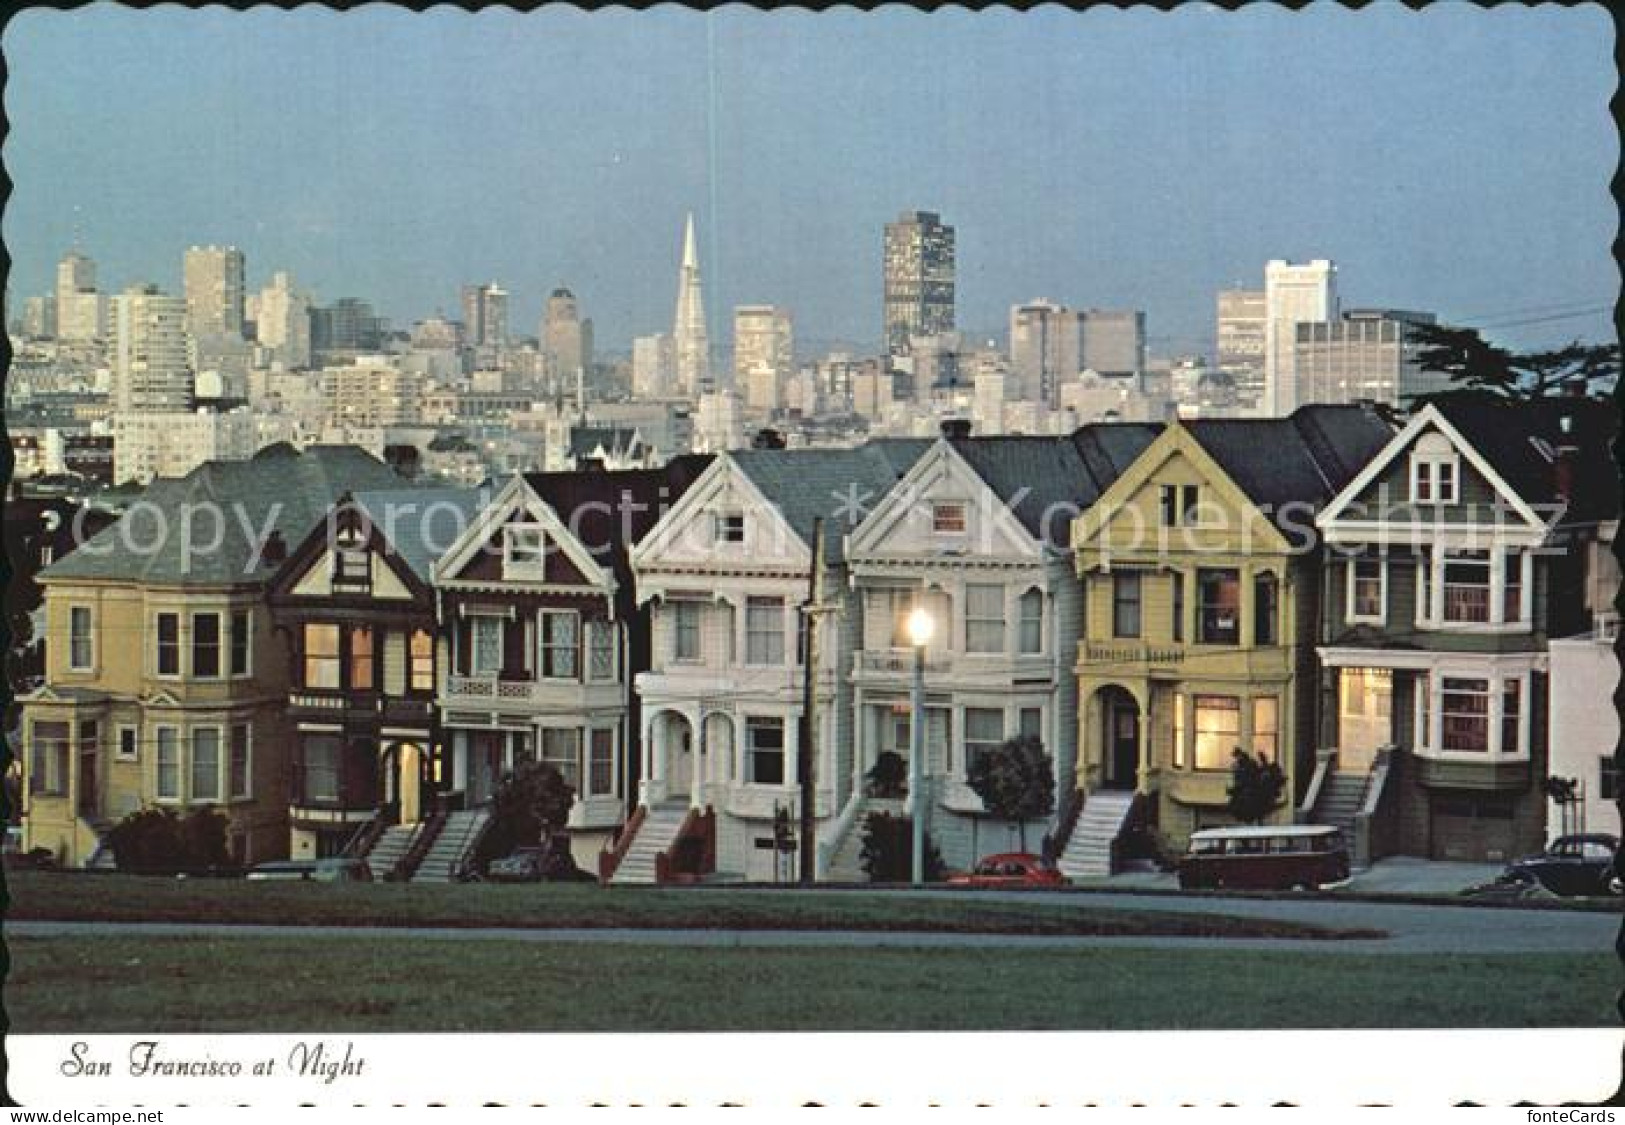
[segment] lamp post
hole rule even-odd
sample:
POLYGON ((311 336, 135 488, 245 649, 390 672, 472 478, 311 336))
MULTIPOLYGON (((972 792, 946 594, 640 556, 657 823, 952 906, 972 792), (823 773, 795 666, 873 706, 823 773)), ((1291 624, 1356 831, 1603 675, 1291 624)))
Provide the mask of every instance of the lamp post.
POLYGON ((934 629, 934 622, 929 612, 921 606, 911 610, 907 623, 909 638, 914 650, 914 667, 911 696, 909 783, 909 802, 912 807, 912 838, 911 881, 916 887, 924 883, 924 818, 927 805, 924 799, 925 713, 925 654, 934 629))

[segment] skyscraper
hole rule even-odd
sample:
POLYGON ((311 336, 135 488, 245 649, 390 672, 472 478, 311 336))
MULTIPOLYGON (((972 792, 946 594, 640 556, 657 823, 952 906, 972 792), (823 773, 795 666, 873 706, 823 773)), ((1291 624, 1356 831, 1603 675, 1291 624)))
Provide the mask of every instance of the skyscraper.
POLYGON ((884 338, 887 353, 893 356, 908 355, 911 337, 936 335, 953 331, 955 323, 955 228, 942 224, 936 212, 908 211, 884 228, 884 338))
POLYGON ((56 336, 62 340, 81 342, 96 340, 102 336, 105 325, 104 303, 96 287, 96 267, 92 260, 76 251, 66 254, 58 265, 56 283, 56 336))
POLYGON ((308 294, 295 290, 291 276, 284 271, 273 274, 272 284, 259 293, 255 334, 260 344, 271 350, 273 359, 287 369, 296 370, 308 367, 311 360, 311 303, 308 294))
POLYGON ((508 339, 508 293, 494 282, 484 285, 468 285, 461 290, 464 315, 465 337, 469 345, 475 347, 505 347, 508 339))
POLYGON ((779 379, 787 377, 793 369, 793 322, 789 310, 771 305, 745 305, 736 307, 734 317, 734 378, 736 387, 744 387, 753 371, 764 368, 772 370, 779 379))
POLYGON ((112 403, 115 413, 175 412, 191 410, 193 402, 193 379, 189 363, 186 327, 187 303, 183 297, 165 295, 154 285, 134 286, 113 298, 112 403))
POLYGON ((676 350, 678 389, 685 395, 694 396, 713 389, 709 360, 709 344, 700 271, 697 254, 693 221, 691 213, 686 222, 673 334, 676 350))
POLYGON ((195 337, 227 335, 242 336, 244 325, 245 261, 243 253, 234 247, 193 246, 184 253, 183 275, 188 328, 195 337))
POLYGON ((1231 378, 1237 400, 1250 409, 1256 407, 1263 398, 1265 380, 1264 373, 1267 328, 1266 295, 1264 290, 1220 290, 1217 295, 1216 312, 1215 366, 1231 378))
POLYGON ((640 398, 662 398, 672 394, 676 378, 676 348, 672 336, 663 333, 635 338, 633 346, 633 363, 632 386, 634 396, 640 398))
POLYGON ((1013 380, 1004 390, 1015 401, 1043 402, 1053 408, 1059 405, 1059 389, 1063 382, 1075 379, 1083 366, 1083 319, 1079 313, 1048 301, 1040 299, 1011 308, 1009 348, 1013 380))
POLYGON ((1334 322, 1300 322, 1296 325, 1293 365, 1295 388, 1293 397, 1297 406, 1314 403, 1343 404, 1366 400, 1404 408, 1411 396, 1447 390, 1449 379, 1440 373, 1423 371, 1416 362, 1415 326, 1435 324, 1433 314, 1396 310, 1352 309, 1334 322))
POLYGON ((540 335, 548 376, 554 380, 573 380, 578 372, 586 372, 592 365, 592 321, 580 319, 577 301, 570 289, 560 287, 553 290, 546 301, 540 335))
POLYGON ((1118 377, 1136 376, 1143 373, 1145 364, 1145 313, 1137 310, 1114 310, 1088 309, 1079 314, 1082 322, 1082 367, 1102 375, 1118 377))
POLYGON ((1283 417, 1295 409, 1296 380, 1293 369, 1297 324, 1304 322, 1324 322, 1337 319, 1338 305, 1335 284, 1335 267, 1330 260, 1318 259, 1305 264, 1294 264, 1281 260, 1270 260, 1265 268, 1265 298, 1266 320, 1263 411, 1266 416, 1283 417))

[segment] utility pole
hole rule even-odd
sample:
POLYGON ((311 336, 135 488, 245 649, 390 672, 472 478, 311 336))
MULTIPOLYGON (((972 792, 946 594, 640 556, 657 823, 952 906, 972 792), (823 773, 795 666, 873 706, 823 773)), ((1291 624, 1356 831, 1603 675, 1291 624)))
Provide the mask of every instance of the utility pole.
POLYGON ((823 611, 822 592, 825 561, 824 519, 818 516, 813 522, 811 571, 809 576, 808 597, 802 608, 803 715, 798 743, 797 766, 800 795, 799 808, 799 884, 811 887, 816 877, 815 819, 816 779, 815 775, 817 723, 817 671, 819 660, 818 629, 819 616, 823 611))

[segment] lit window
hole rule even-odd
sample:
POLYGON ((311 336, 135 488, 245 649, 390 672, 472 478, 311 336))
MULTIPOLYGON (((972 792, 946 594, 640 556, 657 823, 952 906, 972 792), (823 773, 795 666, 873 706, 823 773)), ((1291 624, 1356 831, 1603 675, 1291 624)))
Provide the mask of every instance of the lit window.
POLYGON ((434 640, 431 634, 424 630, 416 630, 411 634, 409 647, 410 663, 410 674, 409 685, 411 690, 421 692, 433 691, 434 687, 434 640))
POLYGON ((1482 679, 1444 677, 1441 687, 1441 707, 1442 723, 1441 750, 1463 752, 1485 752, 1489 751, 1490 709, 1489 681, 1482 679))
POLYGON ((303 633, 303 685, 308 688, 335 690, 341 686, 340 643, 340 627, 335 624, 306 624, 303 633))
POLYGON ((1175 692, 1173 699, 1174 703, 1173 722, 1173 762, 1176 769, 1183 769, 1187 764, 1187 748, 1186 705, 1184 693, 1175 692))
POLYGON ((1253 747, 1255 752, 1262 753, 1272 759, 1276 759, 1279 751, 1279 702, 1276 696, 1261 696, 1253 699, 1253 747))
POLYGON ((1236 644, 1239 640, 1239 614, 1240 590, 1239 571, 1232 569, 1201 569, 1198 574, 1198 642, 1208 644, 1236 644))
POLYGON ((1199 695, 1194 698, 1195 768, 1202 770, 1230 769, 1234 750, 1240 746, 1240 701, 1234 697, 1199 695))
POLYGON ((369 627, 357 627, 349 630, 350 652, 350 674, 346 687, 358 691, 371 691, 375 685, 376 662, 373 630, 369 627))

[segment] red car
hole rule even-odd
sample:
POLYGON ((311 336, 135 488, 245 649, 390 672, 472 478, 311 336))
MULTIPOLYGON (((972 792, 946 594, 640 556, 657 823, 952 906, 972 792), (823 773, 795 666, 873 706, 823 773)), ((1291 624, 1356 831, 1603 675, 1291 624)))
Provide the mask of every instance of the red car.
POLYGON ((1058 887, 1066 884, 1067 880, 1056 868, 1045 865, 1039 856, 1028 853, 1003 853, 982 857, 971 871, 956 873, 948 879, 948 884, 959 886, 1000 888, 1007 887, 1058 887))

